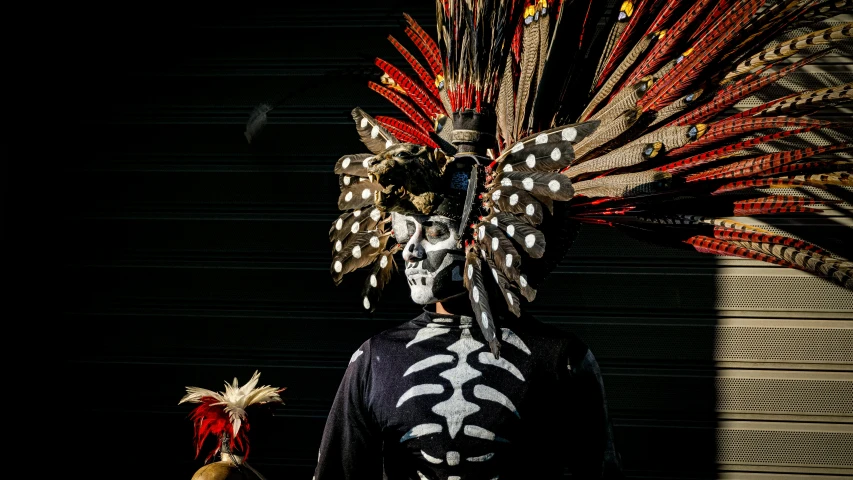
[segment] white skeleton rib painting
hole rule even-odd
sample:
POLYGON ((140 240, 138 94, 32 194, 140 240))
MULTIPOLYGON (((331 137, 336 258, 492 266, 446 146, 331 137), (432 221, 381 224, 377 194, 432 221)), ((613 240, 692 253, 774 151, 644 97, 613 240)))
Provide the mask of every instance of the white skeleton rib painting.
MULTIPOLYGON (((492 402, 500 405, 520 419, 520 414, 512 400, 497 388, 485 384, 482 372, 477 366, 490 365, 500 368, 520 382, 525 382, 525 378, 519 368, 505 358, 496 359, 484 343, 473 338, 471 332, 472 318, 463 316, 459 330, 451 330, 441 323, 430 323, 418 331, 414 339, 408 343, 407 347, 441 335, 458 334, 459 338, 445 349, 452 354, 439 353, 413 363, 404 373, 404 377, 414 376, 423 381, 407 389, 399 398, 396 404, 398 408, 412 398, 423 395, 440 395, 442 399, 438 401, 430 408, 431 412, 444 419, 442 423, 422 423, 413 427, 401 437, 400 443, 429 435, 447 434, 453 440, 460 434, 490 442, 510 442, 486 428, 467 422, 466 418, 481 410, 477 400, 492 402), (463 386, 469 382, 473 383, 473 398, 467 398, 463 393, 463 386), (451 366, 436 373, 436 366, 451 366), (450 387, 450 397, 446 396, 448 383, 450 387)), ((494 451, 470 456, 458 451, 434 452, 419 451, 427 462, 438 465, 444 463, 451 468, 463 461, 476 463, 490 461, 495 455, 494 451)), ((501 336, 503 341, 529 356, 531 352, 521 339, 509 329, 503 327, 501 336)), ((465 480, 460 476, 448 476, 449 479, 465 480)), ((419 477, 430 478, 418 471, 419 477)))

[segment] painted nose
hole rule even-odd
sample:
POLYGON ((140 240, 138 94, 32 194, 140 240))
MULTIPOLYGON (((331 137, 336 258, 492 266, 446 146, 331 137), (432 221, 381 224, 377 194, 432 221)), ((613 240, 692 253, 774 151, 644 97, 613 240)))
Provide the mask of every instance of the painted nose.
POLYGON ((419 223, 415 223, 415 231, 403 249, 403 257, 404 261, 413 263, 417 261, 425 259, 425 251, 421 244, 422 236, 422 227, 419 223))

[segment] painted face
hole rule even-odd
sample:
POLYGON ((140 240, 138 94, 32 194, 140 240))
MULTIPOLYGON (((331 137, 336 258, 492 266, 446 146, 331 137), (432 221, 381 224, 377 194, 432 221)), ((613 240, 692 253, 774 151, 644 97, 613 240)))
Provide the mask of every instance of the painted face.
POLYGON ((463 292, 462 271, 465 259, 463 249, 457 247, 458 222, 445 216, 412 216, 392 213, 392 225, 397 242, 404 245, 403 254, 406 277, 410 287, 412 300, 418 304, 424 305, 438 302, 463 292))

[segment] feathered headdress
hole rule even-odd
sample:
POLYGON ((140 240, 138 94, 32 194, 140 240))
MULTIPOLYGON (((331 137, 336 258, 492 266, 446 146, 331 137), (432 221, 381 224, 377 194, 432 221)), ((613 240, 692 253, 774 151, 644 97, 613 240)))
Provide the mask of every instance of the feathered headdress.
POLYGON ((244 458, 248 456, 249 450, 248 434, 249 428, 247 408, 252 406, 273 403, 283 403, 279 395, 286 388, 277 388, 269 386, 256 387, 261 374, 256 370, 250 380, 241 387, 235 377, 232 384, 226 383, 224 393, 196 387, 186 387, 187 394, 180 400, 179 404, 187 402, 200 404, 191 411, 190 417, 194 424, 194 442, 196 450, 196 458, 198 458, 205 442, 210 436, 220 440, 207 455, 204 461, 208 461, 222 448, 221 441, 227 438, 229 451, 239 451, 244 458))
POLYGON ((393 255, 398 249, 387 228, 390 212, 440 214, 460 219, 467 255, 464 278, 476 318, 496 356, 499 352, 491 308, 502 308, 519 316, 522 301, 532 301, 545 275, 561 260, 581 224, 609 225, 650 241, 716 255, 737 256, 803 270, 853 290, 853 263, 808 241, 727 217, 818 214, 838 200, 774 191, 779 188, 806 187, 822 190, 851 186, 850 125, 808 117, 824 108, 853 100, 853 84, 810 86, 800 83, 790 95, 774 98, 761 89, 797 71, 803 79, 810 75, 801 68, 819 59, 853 36, 853 23, 827 27, 821 21, 850 10, 850 0, 695 0, 629 0, 611 10, 612 1, 437 0, 437 42, 407 15, 405 32, 424 62, 393 37, 388 38, 410 66, 413 76, 378 58, 383 80, 367 85, 399 108, 406 118, 372 117, 357 107, 352 113, 358 133, 370 153, 342 156, 334 166, 342 187, 337 206, 344 212, 331 226, 332 276, 337 284, 345 274, 360 268, 373 269, 362 292, 363 307, 372 311, 394 267, 393 255), (761 91, 757 107, 735 108, 736 104, 761 91))

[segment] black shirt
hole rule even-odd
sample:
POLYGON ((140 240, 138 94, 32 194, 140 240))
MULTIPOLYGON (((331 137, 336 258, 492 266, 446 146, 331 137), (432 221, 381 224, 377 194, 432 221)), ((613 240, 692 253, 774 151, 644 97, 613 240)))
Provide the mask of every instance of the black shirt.
POLYGON ((621 478, 618 457, 615 451, 599 368, 591 352, 578 338, 529 317, 501 320, 501 358, 495 359, 472 317, 435 314, 427 311, 412 321, 383 332, 364 342, 352 357, 327 420, 315 473, 315 480, 360 479, 443 479, 451 480, 560 478, 567 467, 575 478, 621 478))

